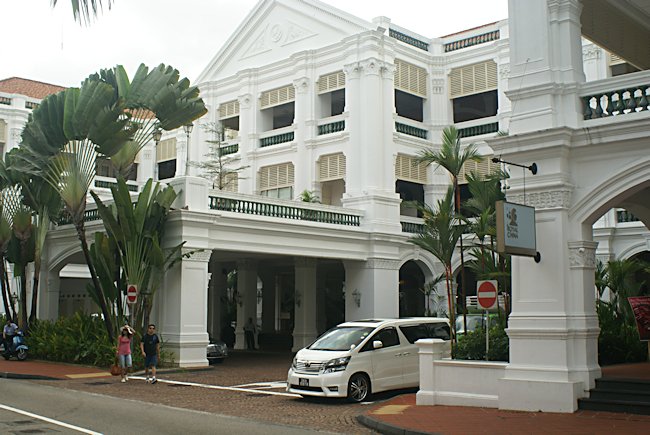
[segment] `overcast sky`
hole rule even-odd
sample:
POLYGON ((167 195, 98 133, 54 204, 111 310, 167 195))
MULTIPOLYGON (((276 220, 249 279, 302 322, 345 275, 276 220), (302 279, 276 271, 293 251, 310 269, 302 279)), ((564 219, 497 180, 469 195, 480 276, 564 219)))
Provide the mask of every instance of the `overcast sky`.
MULTIPOLYGON (((69 0, 59 0, 59 5, 52 10, 49 0, 0 0, 1 33, 3 41, 0 51, 0 79, 16 76, 64 86, 76 86, 91 73, 122 63, 131 77, 139 64, 143 62, 151 67, 164 63, 177 68, 183 76, 195 80, 212 58, 256 4, 258 0, 116 0, 111 10, 105 10, 90 26, 80 26, 73 18, 69 0)), ((392 23, 428 37, 436 37, 507 18, 507 0, 322 0, 328 4, 368 21, 379 16, 389 17, 392 23)))

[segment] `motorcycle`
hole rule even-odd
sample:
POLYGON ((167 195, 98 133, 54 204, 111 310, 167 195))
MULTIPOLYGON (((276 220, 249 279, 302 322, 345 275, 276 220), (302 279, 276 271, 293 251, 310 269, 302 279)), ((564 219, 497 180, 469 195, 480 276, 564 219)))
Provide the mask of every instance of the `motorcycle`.
POLYGON ((24 361, 27 357, 28 346, 25 344, 25 340, 22 331, 17 331, 13 338, 13 343, 10 349, 4 349, 2 356, 8 361, 13 355, 20 361, 24 361))

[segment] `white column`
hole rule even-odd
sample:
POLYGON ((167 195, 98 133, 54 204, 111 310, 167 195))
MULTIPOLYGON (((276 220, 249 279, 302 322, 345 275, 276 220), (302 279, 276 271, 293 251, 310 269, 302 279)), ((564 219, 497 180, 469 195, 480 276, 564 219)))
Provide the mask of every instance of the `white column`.
POLYGON ((47 270, 47 263, 43 262, 39 280, 39 287, 38 306, 37 311, 39 319, 48 320, 56 320, 59 316, 60 279, 59 275, 60 269, 52 270, 47 270))
POLYGON ((293 339, 293 346, 292 351, 297 351, 309 344, 317 337, 316 316, 316 269, 317 263, 316 259, 308 258, 295 258, 295 308, 293 339))
POLYGON ((222 330, 224 326, 224 322, 223 315, 225 311, 223 305, 223 300, 226 295, 227 277, 223 272, 221 263, 211 259, 209 266, 210 276, 208 294, 208 331, 213 339, 220 339, 222 330))
MULTIPOLYGON (((208 277, 208 263, 210 256, 210 251, 195 252, 188 258, 184 258, 173 268, 168 272, 164 287, 157 294, 161 318, 160 327, 161 334, 166 343, 166 348, 174 352, 176 363, 181 367, 207 366, 206 349, 209 339, 207 331, 208 277)), ((183 248, 184 253, 192 252, 190 248, 183 248)))
POLYGON ((275 307, 276 291, 275 282, 276 284, 275 276, 272 270, 268 269, 262 269, 259 273, 262 283, 262 321, 261 330, 265 333, 270 334, 275 332, 275 322, 276 312, 275 307))
POLYGON ((344 261, 346 278, 345 287, 345 321, 376 317, 399 318, 399 261, 390 259, 374 258, 364 262, 344 261))
POLYGON ((256 302, 257 280, 257 262, 250 260, 241 260, 237 262, 237 290, 239 297, 237 311, 237 321, 235 349, 246 349, 245 333, 243 327, 250 317, 256 323, 256 302))
POLYGON ((509 21, 510 75, 507 95, 512 103, 512 116, 509 128, 510 135, 530 131, 537 131, 560 126, 579 127, 582 119, 581 101, 577 96, 578 84, 585 81, 583 69, 580 16, 582 5, 580 0, 528 0, 524 2, 516 0, 509 0, 509 21))
POLYGON ((295 130, 295 135, 294 140, 297 145, 295 167, 294 198, 296 198, 305 190, 312 190, 312 182, 315 178, 315 165, 312 161, 312 148, 306 145, 313 137, 314 124, 308 121, 313 119, 313 89, 309 77, 301 77, 292 82, 295 89, 295 116, 294 120, 295 130))
POLYGON ((436 404, 435 368, 434 361, 442 359, 446 349, 446 343, 440 339, 421 339, 416 342, 419 350, 419 360, 420 388, 416 395, 416 405, 427 405, 432 406, 436 404))
POLYGON ((248 93, 244 93, 238 97, 240 110, 239 121, 239 154, 241 159, 239 166, 246 168, 240 172, 239 187, 239 192, 250 194, 255 193, 256 180, 255 176, 256 172, 256 168, 252 167, 249 155, 253 150, 257 148, 258 142, 256 131, 255 117, 256 106, 252 94, 248 93))

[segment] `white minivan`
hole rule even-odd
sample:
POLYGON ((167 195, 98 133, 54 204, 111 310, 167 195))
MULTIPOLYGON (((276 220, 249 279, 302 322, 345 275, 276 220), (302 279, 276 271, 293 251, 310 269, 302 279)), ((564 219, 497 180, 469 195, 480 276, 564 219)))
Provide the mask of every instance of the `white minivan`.
POLYGON ((288 374, 287 391, 305 396, 334 397, 344 397, 353 402, 360 402, 368 399, 371 393, 394 389, 409 388, 419 386, 419 356, 416 341, 423 338, 437 338, 450 341, 449 321, 445 318, 413 318, 364 320, 342 323, 326 332, 309 346, 297 352, 288 374))

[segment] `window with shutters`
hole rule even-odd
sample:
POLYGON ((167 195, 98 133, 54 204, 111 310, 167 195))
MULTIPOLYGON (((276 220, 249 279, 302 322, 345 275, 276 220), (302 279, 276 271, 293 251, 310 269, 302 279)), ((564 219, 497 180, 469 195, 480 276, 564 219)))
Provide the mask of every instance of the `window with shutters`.
POLYGON ((449 77, 449 86, 450 98, 452 99, 454 122, 458 123, 497 115, 498 105, 498 94, 497 65, 493 60, 482 63, 464 66, 452 70, 449 77))
POLYGON ((610 59, 609 63, 611 75, 612 77, 631 73, 641 71, 634 66, 630 64, 620 57, 614 54, 610 54, 610 59))
POLYGON ((176 170, 176 138, 168 138, 170 139, 161 140, 156 147, 156 161, 158 168, 158 179, 161 180, 175 177, 176 170))
POLYGON ((258 173, 259 190, 261 195, 283 199, 293 199, 294 169, 294 165, 290 163, 261 167, 258 173))
POLYGON ((263 131, 268 131, 290 126, 293 124, 295 115, 295 88, 292 85, 263 92, 260 98, 261 115, 261 126, 263 131))
POLYGON ((219 122, 224 131, 224 140, 232 140, 239 136, 239 100, 231 100, 233 101, 226 102, 219 105, 219 122))
MULTIPOLYGON (((238 192, 238 183, 239 177, 238 173, 234 172, 227 172, 222 175, 219 181, 220 186, 220 190, 230 192, 234 192, 234 193, 238 192)), ((214 186, 215 188, 219 188, 219 186, 214 186)))
POLYGON ((0 119, 0 148, 4 149, 7 139, 7 124, 4 120, 0 119))
POLYGON ((491 162, 492 155, 482 156, 482 161, 478 162, 472 161, 467 161, 462 167, 458 177, 458 183, 463 184, 467 183, 467 176, 472 172, 478 175, 482 178, 486 178, 487 177, 494 172, 499 169, 499 164, 491 162))
POLYGON ((342 153, 336 153, 338 154, 333 154, 321 156, 318 161, 318 181, 324 182, 339 179, 344 179, 346 174, 346 156, 342 153))
POLYGON ((415 157, 399 154, 396 157, 395 170, 396 185, 395 190, 400 196, 402 200, 400 207, 400 214, 406 216, 420 217, 415 202, 424 203, 424 186, 427 182, 426 163, 416 163, 415 157))
POLYGON ((318 97, 320 113, 320 117, 323 118, 342 114, 345 108, 345 75, 342 70, 337 72, 321 76, 318 80, 317 86, 318 92, 318 97))
POLYGON ((396 59, 395 62, 395 106, 397 115, 406 118, 421 122, 423 121, 423 110, 424 100, 427 94, 427 75, 425 69, 409 63, 396 59))

